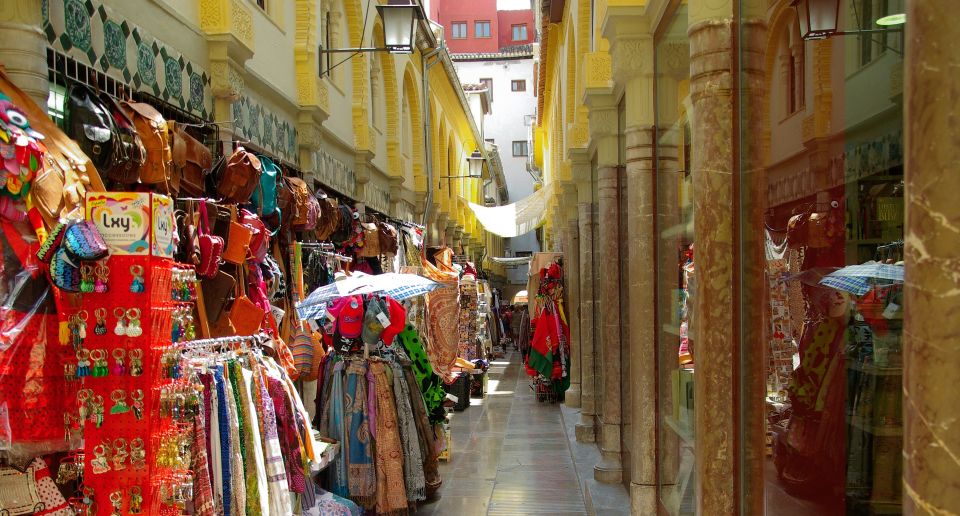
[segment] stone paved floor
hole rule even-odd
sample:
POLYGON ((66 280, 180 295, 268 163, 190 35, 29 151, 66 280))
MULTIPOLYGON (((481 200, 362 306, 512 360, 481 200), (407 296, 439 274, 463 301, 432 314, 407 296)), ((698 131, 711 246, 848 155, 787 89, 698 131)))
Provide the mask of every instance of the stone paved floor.
POLYGON ((440 462, 443 481, 440 500, 420 507, 416 515, 447 516, 548 514, 557 515, 583 515, 587 514, 575 467, 561 419, 560 405, 538 403, 521 368, 519 355, 515 352, 491 365, 487 396, 484 400, 474 399, 470 408, 450 416, 453 445, 451 462, 440 462))

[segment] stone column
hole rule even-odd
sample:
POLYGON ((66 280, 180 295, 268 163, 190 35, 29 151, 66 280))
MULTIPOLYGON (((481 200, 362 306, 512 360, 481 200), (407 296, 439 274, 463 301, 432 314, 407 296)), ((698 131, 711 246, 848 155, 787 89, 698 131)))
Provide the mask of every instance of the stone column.
POLYGON ((691 169, 693 178, 695 262, 699 279, 694 304, 697 331, 694 355, 696 367, 694 386, 696 442, 696 479, 699 487, 697 514, 733 514, 737 505, 735 489, 735 470, 737 445, 734 380, 737 362, 733 312, 737 301, 734 297, 734 225, 737 218, 734 184, 739 176, 733 162, 731 135, 733 126, 733 88, 736 78, 732 58, 731 38, 736 27, 732 20, 732 1, 700 0, 689 7, 689 22, 692 117, 691 169))
POLYGON ((904 335, 904 514, 954 514, 960 511, 960 423, 957 418, 957 402, 952 382, 960 365, 960 348, 956 345, 960 331, 960 319, 956 316, 960 278, 957 274, 957 251, 960 247, 960 210, 954 194, 960 186, 960 176, 950 171, 960 158, 960 129, 955 122, 956 97, 960 91, 960 79, 956 72, 960 63, 951 35, 960 19, 956 6, 948 0, 926 0, 907 3, 905 89, 906 119, 906 266, 904 335))
POLYGON ((576 426, 576 438, 578 442, 596 442, 595 420, 597 412, 596 401, 595 351, 594 330, 594 297, 595 293, 593 274, 593 213, 590 157, 583 151, 578 151, 573 162, 573 172, 576 179, 579 245, 579 301, 575 317, 579 318, 580 340, 581 408, 580 421, 576 426))
POLYGON ((594 475, 597 481, 605 483, 620 483, 622 479, 621 446, 622 415, 621 394, 620 289, 625 287, 621 284, 619 261, 615 258, 620 254, 619 211, 619 183, 617 163, 617 113, 616 104, 610 94, 591 98, 592 107, 590 120, 596 146, 598 183, 598 250, 600 254, 599 269, 599 292, 600 356, 602 367, 598 369, 603 392, 602 401, 600 437, 601 462, 595 466, 594 475))
POLYGON ((41 0, 6 0, 0 3, 0 60, 12 82, 27 94, 41 107, 46 107, 49 87, 46 53, 46 41, 42 28, 41 0))
POLYGON ((581 370, 580 347, 580 323, 578 315, 580 299, 579 294, 580 290, 579 279, 582 274, 580 267, 580 247, 579 240, 577 200, 577 190, 575 184, 566 181, 562 187, 563 215, 561 219, 564 225, 564 244, 563 248, 566 278, 565 282, 566 298, 566 304, 565 309, 570 330, 570 386, 566 393, 565 404, 569 407, 578 409, 581 405, 581 370))

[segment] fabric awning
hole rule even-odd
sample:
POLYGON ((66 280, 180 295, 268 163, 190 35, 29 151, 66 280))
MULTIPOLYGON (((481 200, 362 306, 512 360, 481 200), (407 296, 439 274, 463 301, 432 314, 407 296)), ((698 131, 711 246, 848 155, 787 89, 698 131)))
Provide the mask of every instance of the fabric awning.
POLYGON ((528 263, 532 260, 532 256, 526 256, 524 257, 491 257, 491 260, 497 263, 508 265, 523 265, 528 263))
POLYGON ((488 207, 468 202, 469 206, 484 229, 501 237, 516 237, 533 231, 543 224, 546 216, 547 204, 555 188, 555 183, 549 183, 539 190, 517 202, 502 206, 488 207))

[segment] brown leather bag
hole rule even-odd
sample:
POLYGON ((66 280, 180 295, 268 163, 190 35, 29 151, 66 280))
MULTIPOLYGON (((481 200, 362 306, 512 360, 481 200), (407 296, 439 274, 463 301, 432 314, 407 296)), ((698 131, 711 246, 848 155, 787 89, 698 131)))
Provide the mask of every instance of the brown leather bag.
POLYGON ((247 151, 239 145, 229 159, 218 185, 218 193, 226 203, 244 203, 249 201, 260 180, 260 176, 262 172, 260 160, 256 155, 247 151))
POLYGON ((398 233, 396 227, 385 222, 380 222, 378 225, 378 229, 380 252, 384 254, 396 254, 398 250, 398 233))
POLYGON ((146 160, 140 169, 139 177, 141 183, 152 185, 162 185, 166 193, 175 194, 179 192, 179 175, 173 173, 173 169, 168 124, 162 115, 152 105, 130 101, 120 103, 126 114, 133 122, 142 143, 146 151, 146 160))
POLYGON ((229 318, 238 335, 253 335, 259 332, 262 323, 263 323, 265 312, 245 295, 246 282, 244 270, 245 266, 241 265, 239 268, 240 272, 237 286, 236 297, 233 302, 230 309, 229 318))
POLYGON ((321 212, 320 218, 316 232, 316 237, 321 241, 329 239, 330 235, 338 228, 340 221, 340 216, 339 207, 336 199, 328 197, 320 200, 321 212))
POLYGON ((297 177, 289 176, 284 178, 286 189, 289 189, 292 194, 292 199, 291 206, 288 208, 289 212, 283 215, 285 226, 304 227, 308 221, 308 212, 310 208, 310 201, 311 193, 305 181, 297 177))
POLYGON ((380 238, 378 228, 376 223, 370 223, 362 222, 361 225, 364 235, 363 246, 358 249, 358 256, 363 257, 379 257, 381 252, 380 247, 380 238))
POLYGON ((170 123, 172 136, 172 159, 174 167, 174 173, 180 176, 180 189, 189 196, 202 197, 205 193, 205 176, 212 167, 212 153, 205 145, 188 134, 181 124, 170 123))

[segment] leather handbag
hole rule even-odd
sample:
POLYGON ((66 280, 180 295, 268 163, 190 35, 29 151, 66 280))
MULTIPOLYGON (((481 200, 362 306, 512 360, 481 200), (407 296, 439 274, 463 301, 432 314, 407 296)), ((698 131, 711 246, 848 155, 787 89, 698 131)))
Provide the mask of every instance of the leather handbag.
POLYGON ((65 124, 68 134, 80 144, 81 148, 92 160, 97 169, 105 172, 114 168, 116 157, 114 148, 119 146, 119 136, 112 115, 93 90, 86 85, 74 82, 70 84, 67 94, 65 124))
POLYGON ((376 223, 367 223, 365 222, 360 224, 363 231, 363 244, 358 251, 358 256, 363 257, 379 257, 380 253, 380 240, 379 231, 376 223))
POLYGON ((204 306, 208 321, 215 322, 221 318, 228 300, 236 290, 236 279, 231 275, 219 269, 213 277, 201 279, 201 290, 204 302, 204 306))
POLYGON ((218 184, 218 193, 225 202, 235 204, 248 202, 259 183, 262 168, 259 158, 242 147, 238 146, 229 159, 218 184))
POLYGON ((172 156, 170 146, 169 128, 166 120, 154 107, 146 103, 130 102, 121 102, 124 111, 133 122, 142 143, 146 150, 146 160, 139 171, 140 181, 145 184, 152 185, 162 185, 167 193, 174 194, 179 193, 179 174, 173 174, 172 156))
POLYGON ((314 369, 315 356, 317 351, 311 334, 302 322, 297 317, 295 313, 293 313, 287 317, 291 318, 290 324, 293 324, 291 339, 288 346, 293 357, 294 365, 297 369, 299 373, 299 379, 310 381, 315 380, 317 375, 314 369))
POLYGON ((107 256, 109 251, 105 241, 94 223, 88 220, 74 222, 67 227, 63 237, 62 247, 76 260, 94 261, 99 260, 107 256))
POLYGON ((320 200, 321 214, 316 233, 318 240, 327 240, 339 226, 340 218, 339 207, 336 200, 332 198, 326 197, 320 200))
POLYGON ((272 160, 265 156, 259 156, 262 171, 256 188, 250 200, 255 207, 259 215, 271 215, 278 210, 278 191, 283 178, 282 169, 272 160))
POLYGON ((286 187, 292 192, 292 206, 289 207, 289 213, 286 217, 292 227, 296 230, 303 230, 308 221, 309 201, 312 195, 305 181, 297 177, 290 176, 285 178, 286 187))
POLYGON ((172 139, 172 160, 175 174, 180 176, 180 190, 190 196, 201 197, 205 195, 206 175, 211 169, 213 164, 212 153, 205 145, 187 133, 182 124, 170 123, 172 139))
POLYGON ((105 169, 101 169, 106 177, 122 184, 129 185, 139 182, 139 172, 147 157, 145 147, 144 147, 133 122, 126 114, 118 102, 112 97, 102 92, 99 97, 102 104, 109 114, 113 123, 114 145, 112 163, 105 169))
POLYGON ((55 253, 50 266, 50 274, 52 282, 59 288, 68 292, 81 292, 80 286, 82 278, 79 263, 73 260, 64 247, 59 247, 55 253))
POLYGON ((218 271, 224 248, 224 241, 221 237, 214 235, 209 232, 206 202, 200 202, 199 225, 199 232, 198 239, 200 251, 200 262, 196 267, 198 276, 209 278, 213 277, 218 271))
POLYGON ((223 260, 238 265, 245 263, 249 252, 251 240, 254 232, 252 228, 234 220, 230 225, 229 235, 226 242, 226 247, 223 253, 223 260))
POLYGON ((308 198, 307 216, 306 223, 300 228, 295 227, 294 230, 307 231, 314 231, 318 225, 321 209, 320 203, 315 196, 311 195, 308 198))
POLYGON ((398 239, 398 233, 396 227, 385 222, 378 223, 378 231, 380 248, 380 252, 384 254, 396 254, 399 248, 398 239))
POLYGON ((245 282, 243 270, 244 266, 240 265, 240 279, 237 283, 237 289, 236 296, 231 306, 230 310, 229 319, 238 335, 253 335, 258 333, 264 318, 266 312, 247 297, 244 292, 245 282))
POLYGON ((253 232, 249 246, 250 254, 257 263, 262 263, 269 251, 271 234, 262 220, 256 215, 245 209, 239 209, 238 218, 241 223, 250 228, 253 232))

